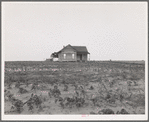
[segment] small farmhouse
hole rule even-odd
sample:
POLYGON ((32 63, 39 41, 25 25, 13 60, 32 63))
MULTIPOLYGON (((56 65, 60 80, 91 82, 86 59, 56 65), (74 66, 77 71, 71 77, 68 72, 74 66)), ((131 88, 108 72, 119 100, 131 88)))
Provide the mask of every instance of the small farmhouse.
POLYGON ((90 54, 87 49, 86 46, 71 46, 70 44, 64 47, 60 51, 53 53, 53 56, 58 58, 58 61, 87 61, 89 57, 89 53, 90 54))

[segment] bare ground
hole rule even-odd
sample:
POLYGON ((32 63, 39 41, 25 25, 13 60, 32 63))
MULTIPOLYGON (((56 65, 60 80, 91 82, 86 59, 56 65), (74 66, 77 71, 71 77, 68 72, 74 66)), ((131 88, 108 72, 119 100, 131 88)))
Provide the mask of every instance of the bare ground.
MULTIPOLYGON (((62 114, 100 114, 103 109, 110 109, 116 114, 145 114, 145 74, 144 70, 138 67, 134 67, 131 71, 129 67, 123 67, 115 65, 110 65, 107 63, 103 65, 98 64, 94 63, 90 65, 90 66, 87 70, 83 70, 86 66, 76 63, 68 64, 67 63, 67 67, 63 65, 58 66, 63 69, 71 69, 73 64, 73 68, 74 67, 78 69, 70 71, 68 70, 48 71, 43 70, 39 71, 40 70, 32 71, 17 72, 9 71, 5 72, 5 95, 4 93, 5 101, 5 109, 4 107, 5 114, 23 114, 21 115, 30 114, 57 114, 55 115, 62 114), (29 110, 29 105, 27 104, 22 105, 20 112, 19 110, 19 106, 21 103, 18 105, 15 104, 17 99, 24 103, 37 94, 42 104, 39 103, 40 107, 36 108, 36 105, 32 104, 32 109, 29 110), (75 97, 84 99, 85 102, 81 103, 78 105, 76 101, 72 102, 64 100, 66 97, 75 98, 75 97), (51 92, 50 89, 54 90, 54 86, 57 86, 61 93, 58 97, 53 95, 55 94, 51 92), (123 108, 128 113, 119 113, 123 108), (22 89, 20 92, 20 87, 27 91, 22 94, 22 89), (69 88, 64 92, 65 85, 69 88), (60 102, 60 96, 64 101, 60 102), (52 93, 50 98, 49 93, 52 93), (56 98, 59 101, 55 102, 56 98), (73 87, 76 85, 78 88, 73 87), (82 94, 82 89, 84 91, 82 94), (34 95, 31 97, 32 93, 34 95), (13 103, 13 98, 15 99, 13 103), (98 67, 98 70, 95 69, 98 67), (92 68, 92 70, 88 69, 92 68), (35 86, 35 88, 32 87, 35 86), (75 93, 78 92, 78 94, 75 93)), ((40 68, 50 66, 46 64, 44 66, 40 64, 40 68)), ((6 64, 7 68, 12 66, 6 64)), ((17 67, 17 64, 13 65, 13 66, 17 67)), ((35 66, 39 68, 39 64, 35 66)), ((54 64, 50 64, 51 67, 54 64)), ((101 113, 106 114, 108 113, 101 113)))

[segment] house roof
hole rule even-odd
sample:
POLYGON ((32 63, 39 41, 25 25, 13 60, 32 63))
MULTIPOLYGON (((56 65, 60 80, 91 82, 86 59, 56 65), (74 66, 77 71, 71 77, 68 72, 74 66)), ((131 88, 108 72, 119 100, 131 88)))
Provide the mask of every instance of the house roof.
POLYGON ((77 53, 81 53, 90 54, 87 49, 86 46, 71 46, 70 44, 68 45, 56 53, 59 53, 68 46, 70 46, 75 50, 76 50, 77 53))
POLYGON ((72 46, 77 52, 78 53, 89 53, 86 47, 87 46, 72 46))

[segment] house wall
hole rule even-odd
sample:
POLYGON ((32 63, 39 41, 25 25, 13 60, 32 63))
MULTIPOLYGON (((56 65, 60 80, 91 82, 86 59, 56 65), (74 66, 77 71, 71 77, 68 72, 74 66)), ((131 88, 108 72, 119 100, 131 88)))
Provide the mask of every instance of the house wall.
POLYGON ((76 51, 70 46, 69 46, 65 47, 65 48, 62 52, 58 54, 59 61, 76 61, 77 59, 76 55, 76 51), (64 59, 64 54, 66 54, 66 56, 64 59), (73 59, 72 54, 74 54, 74 58, 73 59))

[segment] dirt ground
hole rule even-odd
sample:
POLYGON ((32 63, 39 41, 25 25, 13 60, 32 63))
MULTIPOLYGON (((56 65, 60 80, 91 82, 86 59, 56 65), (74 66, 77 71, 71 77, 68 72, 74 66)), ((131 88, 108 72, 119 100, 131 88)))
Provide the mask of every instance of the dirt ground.
POLYGON ((34 67, 33 71, 14 71, 17 70, 11 67, 20 67, 20 65, 11 63, 4 64, 6 68, 12 69, 5 71, 5 78, 4 85, 5 91, 4 89, 5 109, 4 107, 5 114, 23 114, 21 115, 30 114, 76 114, 138 114, 145 114, 145 72, 143 68, 139 68, 136 64, 130 71, 130 67, 117 65, 109 65, 108 63, 102 64, 98 62, 100 64, 94 63, 87 67, 87 65, 82 65, 82 63, 74 63, 62 65, 56 64, 48 64, 31 66, 29 67, 34 67), (37 99, 30 102, 29 101, 30 98, 34 98, 35 95, 37 99), (103 110, 111 110, 114 112, 103 112, 103 110), (58 65, 58 68, 53 68, 58 65), (55 89, 58 89, 58 93, 55 89), (70 100, 66 99, 70 97, 70 100), (121 112, 124 110, 126 112, 121 112), (38 69, 34 69, 38 67, 38 69), (46 69, 42 69, 46 67, 46 69), (19 102, 16 100, 20 100, 19 102), (67 70, 72 69, 74 70, 67 70))

